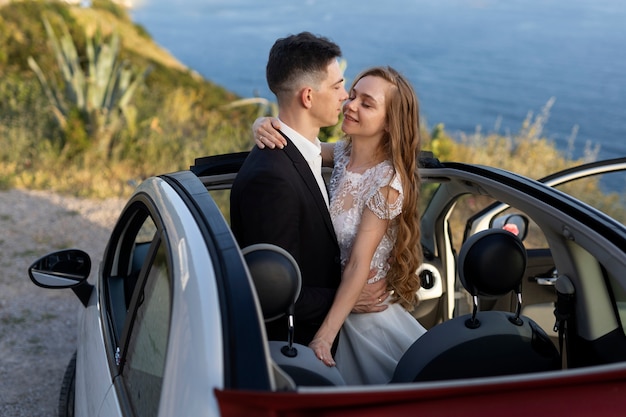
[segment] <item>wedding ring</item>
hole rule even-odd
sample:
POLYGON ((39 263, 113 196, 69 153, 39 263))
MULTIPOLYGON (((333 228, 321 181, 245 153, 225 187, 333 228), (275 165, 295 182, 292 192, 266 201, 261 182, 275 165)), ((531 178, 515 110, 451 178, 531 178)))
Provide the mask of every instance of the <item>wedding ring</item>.
POLYGON ((263 141, 264 137, 263 136, 259 136, 259 140, 262 141, 263 141))
POLYGON ((379 304, 382 300, 381 297, 379 297, 378 300, 379 304))

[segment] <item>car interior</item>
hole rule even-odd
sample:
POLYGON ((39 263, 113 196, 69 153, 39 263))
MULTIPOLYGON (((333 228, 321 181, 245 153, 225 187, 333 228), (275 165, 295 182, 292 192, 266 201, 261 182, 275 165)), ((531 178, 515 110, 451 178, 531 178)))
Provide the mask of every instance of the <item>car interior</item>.
POLYGON ((494 228, 479 232, 465 242, 459 255, 458 266, 461 283, 473 299, 473 308, 471 313, 448 320, 432 328, 417 340, 405 353, 399 362, 391 382, 411 382, 493 376, 555 370, 560 368, 560 355, 545 332, 535 322, 521 314, 521 282, 525 275, 527 257, 525 249, 520 239, 512 233, 502 229, 494 228), (478 296, 496 297, 505 295, 514 292, 518 301, 514 312, 492 310, 479 312, 478 296))
MULTIPOLYGON (((269 244, 257 244, 242 249, 252 279, 256 289, 264 320, 268 322, 286 316, 292 318, 294 313, 294 306, 300 292, 301 284, 301 277, 299 268, 296 262, 288 252, 278 246, 269 244)), ((327 367, 315 356, 312 350, 307 347, 294 342, 293 337, 295 331, 293 319, 289 319, 286 334, 287 341, 269 341, 270 355, 275 366, 274 370, 278 380, 283 384, 283 388, 294 389, 298 386, 331 386, 346 385, 343 379, 336 367, 327 367)))
MULTIPOLYGON (((577 242, 555 224, 553 217, 535 211, 530 215, 524 213, 525 202, 490 218, 485 230, 468 233, 473 216, 498 199, 471 183, 453 182, 435 176, 424 181, 422 193, 436 209, 422 216, 422 241, 424 252, 424 264, 419 273, 422 280, 419 303, 413 315, 429 330, 404 354, 391 383, 449 380, 523 374, 626 361, 626 340, 623 327, 626 310, 614 306, 626 305, 626 294, 617 278, 610 273, 588 242, 577 242), (507 222, 525 231, 518 236, 502 228, 507 222), (597 300, 606 300, 599 306, 597 300)), ((270 354, 284 389, 308 386, 344 385, 340 375, 330 375, 308 348, 288 342, 270 343, 270 354), (295 349, 298 355, 289 356, 295 349)), ((218 204, 228 205, 228 192, 238 165, 246 157, 244 153, 233 156, 197 160, 191 169, 203 182, 218 204)), ((261 304, 265 304, 262 286, 267 277, 260 277, 246 256, 261 304)), ((286 298, 280 309, 286 315, 296 294, 286 298)), ((228 209, 223 212, 228 220, 228 209)))
MULTIPOLYGON (((406 352, 397 366, 392 383, 443 380, 504 375, 556 370, 561 367, 561 356, 548 336, 535 322, 521 314, 521 298, 514 312, 493 310, 479 311, 478 296, 502 296, 512 291, 519 294, 526 267, 526 251, 520 239, 510 232, 500 229, 489 229, 475 235, 464 244, 459 260, 459 270, 464 287, 474 297, 475 303, 472 313, 454 318, 438 325, 417 340, 406 352)), ((293 306, 301 286, 299 270, 290 255, 276 245, 261 244, 242 249, 254 283, 265 320, 271 320, 293 313, 293 306)), ((287 342, 269 341, 270 355, 287 387, 293 389, 298 386, 346 385, 336 367, 326 367, 313 354, 311 350, 292 341, 291 336, 296 329, 290 328, 286 331, 288 338, 287 342)))
POLYGON ((230 186, 246 154, 220 156, 207 173, 183 171, 153 178, 125 207, 113 231, 99 269, 96 286, 89 283, 91 261, 88 254, 78 249, 57 250, 35 262, 29 269, 30 279, 43 288, 71 288, 87 310, 80 327, 85 333, 65 372, 60 403, 68 405, 87 391, 99 391, 95 404, 105 404, 120 393, 130 399, 127 408, 139 405, 150 414, 158 412, 160 391, 169 392, 179 387, 184 402, 190 389, 198 388, 202 399, 210 386, 220 406, 237 416, 237 411, 256 412, 251 401, 266 407, 268 416, 287 403, 279 412, 311 415, 312 410, 338 408, 337 416, 354 406, 373 415, 381 410, 411 411, 429 406, 435 416, 453 400, 458 415, 469 408, 493 407, 493 400, 508 404, 524 397, 543 408, 557 397, 556 408, 573 398, 588 405, 586 411, 601 403, 612 403, 626 376, 626 261, 626 231, 618 218, 555 189, 505 171, 473 165, 451 163, 423 170, 420 199, 422 263, 417 272, 422 282, 413 316, 427 329, 401 356, 388 385, 348 386, 337 367, 325 367, 309 347, 294 342, 294 310, 302 285, 299 266, 288 252, 267 243, 241 249, 228 227, 230 186), (268 341, 263 324, 287 316, 284 341, 268 341), (104 384, 94 390, 90 376, 99 374, 104 384), (197 366, 199 356, 207 366, 197 366))

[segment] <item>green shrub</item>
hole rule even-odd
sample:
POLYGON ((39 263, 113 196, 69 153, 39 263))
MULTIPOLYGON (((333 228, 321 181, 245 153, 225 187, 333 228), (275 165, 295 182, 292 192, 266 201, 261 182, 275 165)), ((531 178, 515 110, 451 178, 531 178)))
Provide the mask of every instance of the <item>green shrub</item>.
POLYGON ((91 6, 93 9, 97 9, 105 11, 110 13, 116 17, 121 20, 129 20, 128 14, 124 8, 116 3, 115 3, 110 0, 91 0, 91 6))

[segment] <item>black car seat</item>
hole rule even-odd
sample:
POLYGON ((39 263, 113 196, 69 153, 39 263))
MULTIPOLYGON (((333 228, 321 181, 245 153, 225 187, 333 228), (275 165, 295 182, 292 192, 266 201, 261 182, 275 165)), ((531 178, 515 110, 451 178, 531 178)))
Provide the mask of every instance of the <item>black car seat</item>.
POLYGON ((264 319, 267 322, 289 315, 289 326, 285 330, 285 337, 288 341, 268 341, 271 359, 294 381, 296 386, 323 386, 346 385, 343 379, 336 367, 327 367, 317 358, 309 347, 293 342, 293 335, 295 331, 293 323, 294 305, 299 295, 301 286, 301 277, 299 267, 293 257, 285 250, 277 246, 269 244, 257 244, 244 248, 242 251, 256 289, 264 319))
POLYGON ((500 229, 488 229, 472 236, 464 243, 459 255, 458 264, 460 281, 474 299, 473 313, 452 319, 435 326, 419 338, 405 353, 398 364, 391 382, 409 382, 494 376, 554 370, 560 368, 559 352, 544 331, 531 319, 520 315, 521 301, 521 281, 525 273, 527 257, 526 251, 520 239, 510 232, 500 229), (478 311, 478 296, 499 296, 511 291, 517 292, 518 305, 516 313, 500 311, 478 311))

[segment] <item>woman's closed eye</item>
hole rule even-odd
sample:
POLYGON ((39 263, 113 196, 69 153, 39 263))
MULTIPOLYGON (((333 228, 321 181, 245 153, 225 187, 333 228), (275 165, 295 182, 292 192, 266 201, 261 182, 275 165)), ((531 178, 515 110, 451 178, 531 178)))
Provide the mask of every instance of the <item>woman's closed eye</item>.
POLYGON ((360 103, 356 103, 357 97, 355 96, 350 96, 348 99, 349 102, 354 102, 354 104, 359 104, 365 108, 369 108, 373 107, 372 104, 371 104, 366 101, 361 100, 361 102, 360 103))

